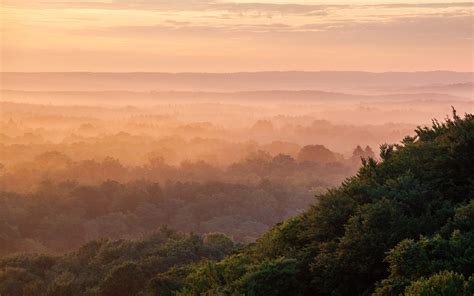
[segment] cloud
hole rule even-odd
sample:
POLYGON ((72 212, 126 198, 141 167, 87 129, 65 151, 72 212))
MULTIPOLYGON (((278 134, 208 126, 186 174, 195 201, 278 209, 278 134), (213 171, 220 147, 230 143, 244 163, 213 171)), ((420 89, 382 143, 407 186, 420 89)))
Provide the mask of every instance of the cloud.
POLYGON ((259 3, 246 3, 198 0, 177 0, 173 1, 165 0, 140 0, 136 1, 126 0, 100 1, 42 1, 20 0, 4 0, 2 5, 12 7, 45 8, 62 8, 85 9, 99 9, 122 10, 144 10, 167 11, 227 11, 235 13, 255 12, 268 13, 276 13, 303 14, 314 11, 323 10, 332 7, 337 7, 337 5, 320 5, 298 4, 259 3))
POLYGON ((474 3, 470 2, 448 2, 446 3, 395 3, 368 5, 363 5, 367 7, 392 8, 464 8, 472 8, 474 3))
POLYGON ((100 0, 78 1, 51 0, 47 1, 18 0, 3 0, 2 5, 9 7, 48 8, 98 9, 115 10, 140 10, 163 11, 228 11, 234 13, 245 13, 250 12, 269 13, 292 14, 314 14, 321 13, 329 9, 368 8, 392 8, 396 9, 403 8, 472 8, 473 4, 469 2, 424 3, 392 3, 370 4, 318 4, 296 3, 274 3, 268 2, 262 3, 257 0, 253 3, 211 0, 176 0, 172 1, 166 0, 120 0, 104 1, 100 0))
POLYGON ((363 46, 365 41, 374 44, 387 42, 395 44, 404 44, 409 45, 446 43, 473 39, 472 23, 474 19, 471 15, 461 15, 445 13, 436 15, 419 15, 393 16, 387 17, 383 20, 344 19, 330 20, 323 22, 302 24, 282 23, 283 22, 246 24, 238 23, 234 24, 208 23, 198 24, 191 22, 182 22, 170 20, 150 25, 122 26, 83 29, 71 31, 71 33, 78 34, 108 36, 117 36, 127 38, 138 38, 158 36, 205 37, 218 39, 224 37, 262 38, 283 38, 291 42, 299 39, 303 42, 311 42, 312 39, 325 40, 330 43, 337 42, 351 42, 363 46))
POLYGON ((372 69, 397 68, 403 65, 433 68, 455 68, 464 69, 472 63, 474 10, 470 3, 407 3, 324 5, 305 4, 301 1, 295 4, 261 3, 248 3, 196 0, 148 0, 71 1, 47 0, 43 1, 21 0, 0 0, 5 5, 25 8, 12 11, 11 22, 1 28, 7 37, 2 40, 4 48, 9 48, 16 63, 39 52, 45 52, 41 58, 30 58, 22 62, 26 67, 31 64, 48 62, 43 57, 57 61, 57 66, 66 67, 70 63, 81 64, 70 58, 76 52, 80 53, 84 61, 109 61, 107 67, 119 61, 118 56, 130 62, 124 68, 133 67, 133 60, 145 67, 152 68, 141 55, 155 60, 154 67, 162 63, 172 69, 173 62, 194 69, 210 64, 219 69, 232 66, 240 69, 258 67, 305 69, 309 66, 341 69, 356 68, 363 69, 366 63, 371 65, 372 69), (60 61, 55 52, 68 52, 67 58, 60 61), (18 49, 28 53, 20 58, 16 57, 18 49), (247 60, 248 64, 244 67, 240 60, 247 60))

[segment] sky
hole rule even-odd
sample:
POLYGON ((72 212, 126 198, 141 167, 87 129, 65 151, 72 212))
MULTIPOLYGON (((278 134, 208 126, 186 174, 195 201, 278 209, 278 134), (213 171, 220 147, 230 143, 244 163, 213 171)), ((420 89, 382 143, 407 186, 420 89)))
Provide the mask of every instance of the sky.
POLYGON ((358 70, 379 72, 392 71, 424 71, 437 70, 474 71, 474 7, 472 2, 455 2, 435 0, 336 1, 228 0, 68 0, 0 0, 0 42, 1 46, 0 65, 1 71, 25 71, 29 72, 60 71, 133 72, 137 71, 178 72, 221 72, 301 70, 308 71, 331 70, 358 70))

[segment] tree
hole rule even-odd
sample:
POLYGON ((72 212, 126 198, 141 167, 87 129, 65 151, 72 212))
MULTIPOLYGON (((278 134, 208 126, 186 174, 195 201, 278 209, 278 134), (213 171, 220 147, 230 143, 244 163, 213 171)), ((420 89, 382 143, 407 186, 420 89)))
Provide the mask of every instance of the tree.
POLYGON ((133 262, 125 262, 120 265, 113 268, 106 277, 103 281, 100 286, 100 290, 102 295, 119 296, 136 295, 140 290, 144 284, 146 279, 144 274, 140 266, 133 262))
POLYGON ((335 162, 339 159, 334 153, 322 145, 307 145, 302 148, 298 154, 297 161, 303 162, 307 161, 311 162, 324 163, 335 162))
POLYGON ((444 271, 427 278, 422 278, 412 283, 405 289, 405 296, 466 296, 474 294, 474 277, 471 277, 466 281, 462 275, 449 271, 444 271))

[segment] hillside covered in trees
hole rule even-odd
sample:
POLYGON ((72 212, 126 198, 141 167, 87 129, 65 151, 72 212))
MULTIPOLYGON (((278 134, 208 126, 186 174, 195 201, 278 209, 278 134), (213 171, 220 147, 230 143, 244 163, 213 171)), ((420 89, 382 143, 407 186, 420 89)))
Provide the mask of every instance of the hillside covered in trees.
POLYGON ((453 296, 474 296, 474 4, 461 0, 241 0, 0 0, 0 296, 453 296))
POLYGON ((5 295, 367 295, 473 295, 474 288, 474 115, 468 114, 462 119, 454 112, 453 118, 441 123, 435 120, 432 127, 418 128, 414 137, 406 137, 399 145, 383 145, 379 161, 369 159, 365 160, 357 175, 345 181, 340 187, 320 196, 316 204, 302 214, 278 224, 252 244, 240 248, 224 235, 209 234, 202 237, 175 233, 165 228, 153 236, 139 241, 94 241, 65 256, 21 255, 5 257, 0 260, 0 294, 5 295))

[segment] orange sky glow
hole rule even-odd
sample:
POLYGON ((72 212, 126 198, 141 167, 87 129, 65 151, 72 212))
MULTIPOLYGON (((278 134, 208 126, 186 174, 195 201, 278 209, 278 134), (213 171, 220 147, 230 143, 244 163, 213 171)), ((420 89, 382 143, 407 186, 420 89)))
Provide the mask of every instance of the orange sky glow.
POLYGON ((261 0, 247 1, 179 0, 173 1, 153 0, 109 0, 65 1, 0 0, 0 42, 1 48, 0 65, 1 71, 107 71, 220 72, 282 70, 337 70, 404 71, 437 70, 473 71, 474 9, 472 2, 426 1, 332 1, 293 1, 261 0))

